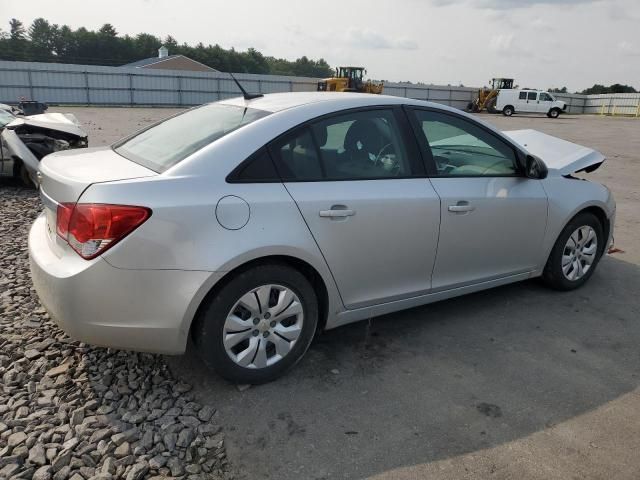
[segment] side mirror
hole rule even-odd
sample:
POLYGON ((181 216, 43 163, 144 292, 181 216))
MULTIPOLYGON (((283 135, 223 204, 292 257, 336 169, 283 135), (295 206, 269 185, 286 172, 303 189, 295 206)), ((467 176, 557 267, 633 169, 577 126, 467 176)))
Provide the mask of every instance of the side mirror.
POLYGON ((547 167, 541 159, 531 154, 527 154, 525 160, 525 177, 533 179, 543 179, 547 177, 548 171, 547 167))

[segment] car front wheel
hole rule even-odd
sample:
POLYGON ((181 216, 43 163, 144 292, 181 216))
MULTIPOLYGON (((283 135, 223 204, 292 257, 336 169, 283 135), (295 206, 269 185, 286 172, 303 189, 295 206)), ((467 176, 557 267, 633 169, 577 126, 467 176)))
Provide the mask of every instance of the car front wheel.
POLYGON ((548 113, 548 117, 553 118, 558 118, 560 114, 560 110, 556 108, 552 108, 548 113))
POLYGON ((298 271, 288 266, 276 264, 267 264, 254 267, 235 275, 216 295, 212 296, 196 321, 193 332, 194 342, 201 357, 208 366, 230 381, 246 384, 259 384, 275 380, 300 360, 312 341, 318 321, 318 309, 316 293, 307 278, 298 271))
POLYGON ((605 240, 601 223, 593 214, 585 212, 575 216, 563 230, 555 243, 544 270, 543 279, 550 287, 560 290, 571 290, 582 286, 593 274, 603 252, 605 240))

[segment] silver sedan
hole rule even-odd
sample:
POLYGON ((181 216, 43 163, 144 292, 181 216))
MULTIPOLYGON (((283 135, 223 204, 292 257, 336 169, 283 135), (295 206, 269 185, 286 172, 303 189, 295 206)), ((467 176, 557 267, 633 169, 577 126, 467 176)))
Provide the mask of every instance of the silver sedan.
POLYGON ((54 320, 72 337, 102 346, 172 354, 183 353, 191 336, 204 362, 232 382, 257 383, 274 380, 303 357, 316 332, 374 316, 539 276, 551 287, 565 291, 579 287, 590 278, 614 234, 615 201, 606 186, 576 178, 574 172, 595 170, 605 159, 597 151, 531 130, 502 132, 456 109, 415 100, 377 95, 320 92, 276 94, 248 99, 231 99, 198 107, 168 119, 108 147, 55 153, 43 159, 39 176, 44 209, 28 236, 32 275, 37 292, 54 320))

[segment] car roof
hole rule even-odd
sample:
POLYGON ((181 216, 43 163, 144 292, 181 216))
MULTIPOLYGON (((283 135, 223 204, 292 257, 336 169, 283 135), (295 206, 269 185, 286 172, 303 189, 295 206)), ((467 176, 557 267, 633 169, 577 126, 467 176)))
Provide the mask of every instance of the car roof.
POLYGON ((336 110, 369 106, 384 105, 400 105, 404 104, 429 106, 447 109, 451 108, 443 105, 404 97, 346 92, 288 92, 268 94, 249 101, 239 97, 223 100, 219 103, 254 108, 274 113, 280 111, 311 104, 324 103, 332 103, 336 110))

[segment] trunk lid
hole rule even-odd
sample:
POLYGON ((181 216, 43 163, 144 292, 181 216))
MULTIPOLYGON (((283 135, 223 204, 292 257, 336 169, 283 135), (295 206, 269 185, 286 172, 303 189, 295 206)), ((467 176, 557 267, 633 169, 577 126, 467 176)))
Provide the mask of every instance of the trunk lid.
POLYGON ((84 191, 91 185, 97 183, 154 176, 158 173, 130 161, 114 152, 110 147, 93 148, 69 150, 58 152, 48 155, 42 159, 38 175, 40 186, 40 195, 42 200, 47 221, 47 231, 52 249, 59 256, 66 247, 65 242, 56 235, 57 223, 57 207, 59 203, 77 202, 84 191))
POLYGON ((153 176, 158 175, 154 171, 133 162, 117 154, 109 147, 99 147, 95 148, 68 150, 54 153, 43 158, 40 164, 40 185, 47 195, 58 202, 75 202, 90 184, 153 176))
POLYGON ((528 130, 505 131, 503 133, 521 146, 528 152, 542 159, 549 169, 557 172, 561 175, 569 175, 582 171, 591 172, 597 169, 606 159, 603 154, 593 149, 570 142, 535 130, 527 129, 528 130))

